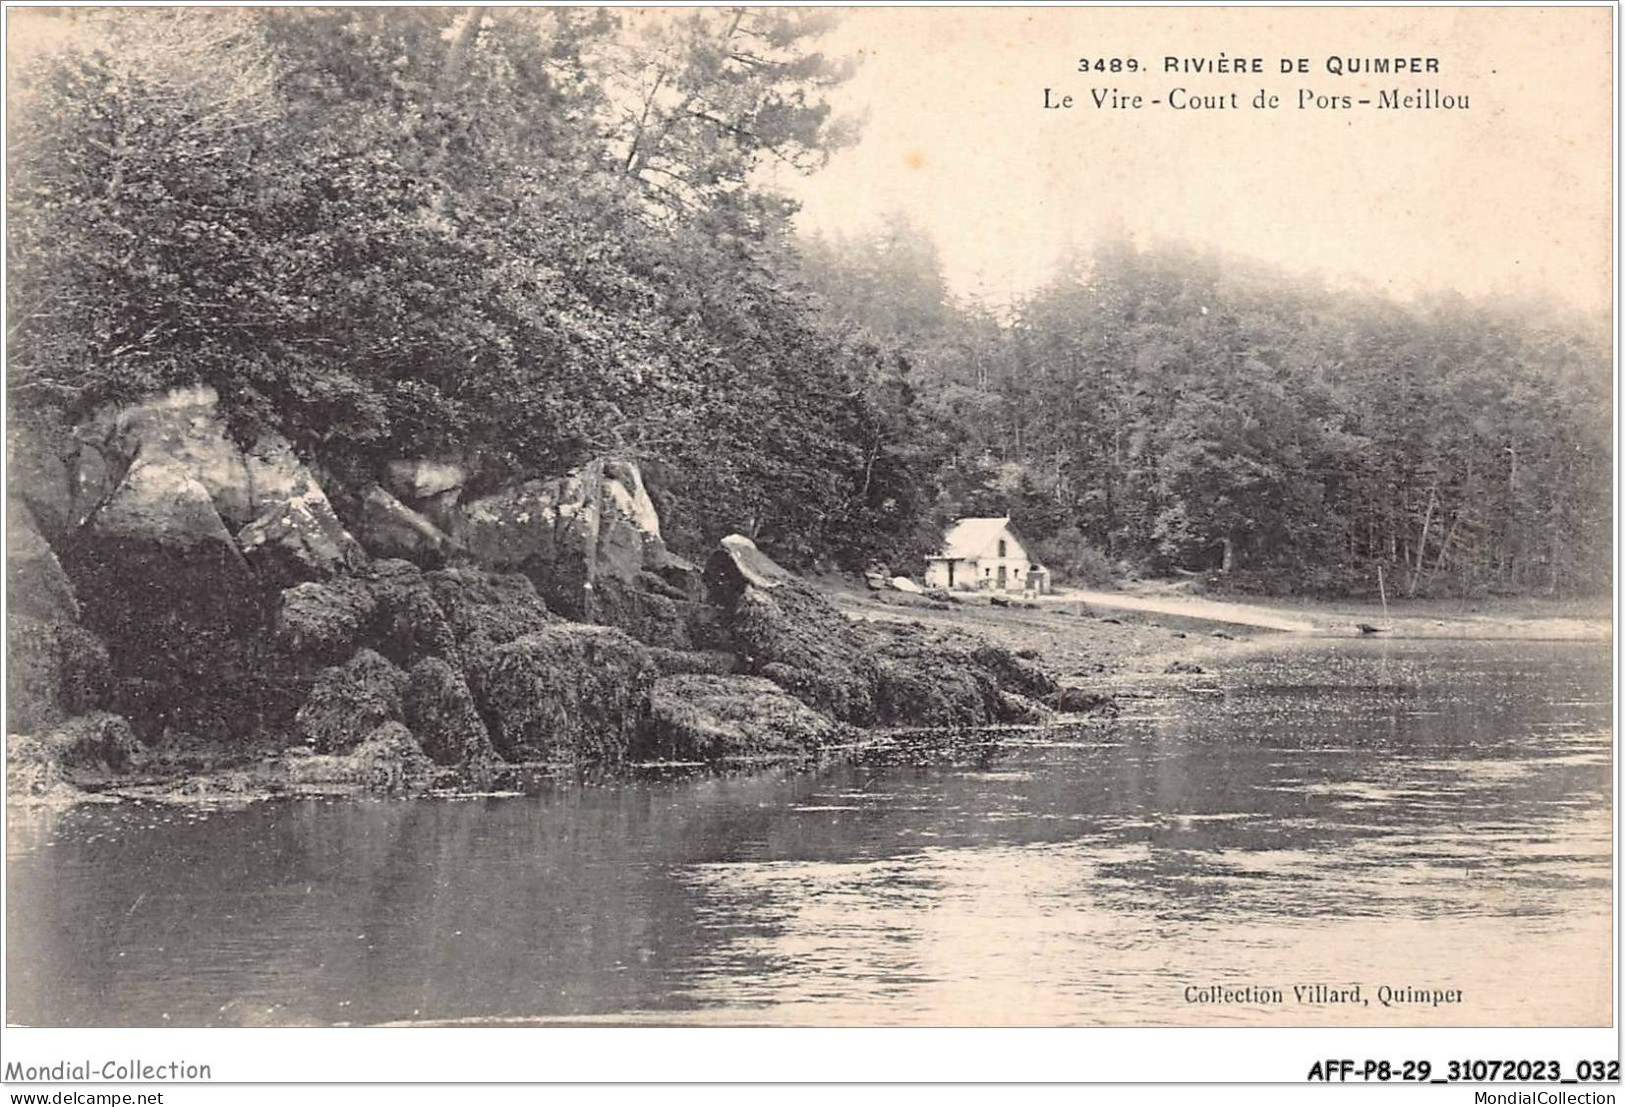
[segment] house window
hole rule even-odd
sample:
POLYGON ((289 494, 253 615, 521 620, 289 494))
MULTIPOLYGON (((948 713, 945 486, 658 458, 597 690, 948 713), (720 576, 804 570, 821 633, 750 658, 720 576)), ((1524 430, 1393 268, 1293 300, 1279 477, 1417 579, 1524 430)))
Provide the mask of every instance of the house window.
POLYGON ((1000 558, 1005 558, 1007 555, 1007 544, 1005 539, 998 540, 997 555, 1000 558))

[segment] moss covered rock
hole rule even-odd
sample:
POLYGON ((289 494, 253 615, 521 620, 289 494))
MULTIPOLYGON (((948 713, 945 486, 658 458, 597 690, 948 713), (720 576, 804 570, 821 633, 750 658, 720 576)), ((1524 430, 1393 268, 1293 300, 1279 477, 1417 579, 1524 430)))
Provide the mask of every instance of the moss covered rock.
POLYGON ((727 675, 737 672, 738 660, 732 653, 711 650, 701 651, 675 650, 651 646, 649 653, 661 676, 689 674, 727 675))
POLYGON ((1005 648, 969 634, 950 630, 931 630, 912 624, 878 623, 861 628, 860 636, 877 661, 877 719, 888 724, 928 727, 1034 721, 1045 713, 1034 699, 1054 693, 1056 686, 1049 674, 1005 648))
POLYGON ((306 667, 318 667, 342 663, 371 635, 378 610, 378 601, 370 580, 353 577, 342 577, 331 581, 303 583, 282 592, 275 623, 275 635, 284 647, 306 667))
POLYGON ((72 718, 43 736, 42 740, 65 770, 87 770, 97 772, 119 772, 129 768, 140 749, 128 722, 121 716, 103 711, 72 718))
POLYGON ((461 675, 441 658, 426 658, 411 669, 403 703, 405 721, 426 754, 437 764, 475 766, 489 763, 495 756, 486 725, 478 714, 473 696, 461 675))
POLYGON ((481 708, 498 754, 509 760, 618 763, 625 759, 648 713, 650 691, 658 674, 647 650, 618 629, 560 622, 497 647, 482 681, 481 708))
POLYGON ((327 668, 317 678, 293 722, 297 738, 323 753, 340 752, 352 748, 385 723, 402 721, 404 709, 403 699, 408 681, 407 674, 379 654, 364 648, 348 664, 327 668))
POLYGON ((643 756, 677 760, 716 761, 770 757, 801 758, 846 736, 846 730, 765 678, 735 675, 686 674, 663 677, 653 687, 649 721, 639 750, 643 756))
POLYGON ((840 720, 862 725, 876 720, 875 685, 877 677, 874 661, 851 623, 809 585, 773 562, 747 538, 736 535, 726 538, 708 562, 705 575, 712 601, 722 610, 733 645, 749 671, 769 678, 809 705, 840 720))
POLYGON ((327 785, 347 790, 352 789, 377 792, 409 792, 425 790, 436 782, 439 772, 408 729, 400 722, 388 722, 367 733, 348 752, 283 758, 279 766, 280 774, 291 785, 327 785))
POLYGON ((6 725, 9 732, 36 732, 57 724, 71 716, 87 712, 106 703, 111 678, 107 650, 98 637, 76 624, 40 620, 23 615, 12 615, 8 624, 6 725))

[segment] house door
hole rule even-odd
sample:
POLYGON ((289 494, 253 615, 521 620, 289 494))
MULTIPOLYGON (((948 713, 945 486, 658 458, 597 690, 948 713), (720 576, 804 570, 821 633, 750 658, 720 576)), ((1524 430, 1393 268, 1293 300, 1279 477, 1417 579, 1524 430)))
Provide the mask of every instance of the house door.
POLYGON ((950 589, 954 584, 954 560, 950 559, 947 562, 947 584, 950 589))
POLYGON ((1000 564, 997 569, 997 588, 1001 591, 1007 590, 1007 566, 1000 564))

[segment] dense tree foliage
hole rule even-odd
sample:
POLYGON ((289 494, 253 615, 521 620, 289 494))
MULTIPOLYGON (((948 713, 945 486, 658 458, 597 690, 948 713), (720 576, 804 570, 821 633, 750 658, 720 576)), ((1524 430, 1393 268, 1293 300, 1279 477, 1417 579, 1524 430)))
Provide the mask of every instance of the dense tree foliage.
POLYGON ((69 12, 54 19, 54 44, 19 70, 11 165, 11 398, 27 417, 72 422, 99 405, 198 380, 217 387, 242 435, 275 427, 334 473, 360 472, 385 457, 454 454, 475 460, 484 482, 557 471, 599 452, 631 454, 663 472, 669 525, 691 544, 743 529, 797 561, 818 553, 855 564, 893 540, 873 443, 885 419, 861 385, 875 351, 843 345, 821 330, 788 264, 787 203, 749 183, 753 168, 771 158, 810 168, 845 138, 820 96, 845 70, 807 45, 828 17, 783 11, 707 10, 663 17, 556 9, 149 10, 69 12))
POLYGON ((1233 585, 1282 592, 1375 592, 1380 565, 1392 594, 1569 593, 1607 588, 1611 547, 1609 347, 1605 323, 1546 305, 1439 297, 1410 303, 1323 287, 1242 262, 1178 248, 1139 249, 1118 241, 1071 260, 1000 324, 981 308, 950 303, 935 254, 904 222, 890 220, 869 236, 808 243, 808 267, 831 323, 910 352, 919 404, 949 432, 954 448, 938 481, 947 514, 1008 514, 1056 566, 1098 580, 1105 559, 1153 571, 1222 571, 1233 585))

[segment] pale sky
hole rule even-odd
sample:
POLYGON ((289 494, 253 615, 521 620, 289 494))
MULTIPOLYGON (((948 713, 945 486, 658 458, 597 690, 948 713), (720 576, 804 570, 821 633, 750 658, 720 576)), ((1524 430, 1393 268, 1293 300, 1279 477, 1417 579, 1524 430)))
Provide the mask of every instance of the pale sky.
POLYGON ((868 114, 862 139, 813 177, 781 182, 803 202, 802 230, 857 231, 900 209, 935 236, 956 293, 983 292, 999 302, 1038 283, 1068 243, 1085 248, 1104 231, 1126 232, 1140 242, 1180 238, 1343 283, 1362 283, 1404 296, 1428 290, 1549 294, 1591 310, 1611 303, 1611 12, 1607 9, 906 9, 853 9, 823 45, 830 53, 863 56, 859 74, 833 96, 839 111, 868 114), (1297 90, 1360 98, 1398 87, 1404 94, 1431 88, 1469 97, 1466 111, 1299 110, 1297 90), (1113 88, 1161 100, 1180 85, 1195 93, 1241 93, 1241 111, 1095 110, 1089 90, 1113 88), (1327 75, 1324 59, 1332 55, 1438 57, 1438 74, 1360 77, 1327 75), (1263 75, 1164 75, 1165 55, 1216 57, 1264 58, 1263 75), (1136 57, 1149 72, 1082 75, 1075 68, 1082 55, 1136 57), (1244 105, 1262 88, 1283 98, 1278 111, 1254 111, 1244 105), (1071 110, 1043 110, 1044 87, 1076 98, 1071 110), (1310 74, 1281 75, 1282 57, 1310 58, 1310 74))

